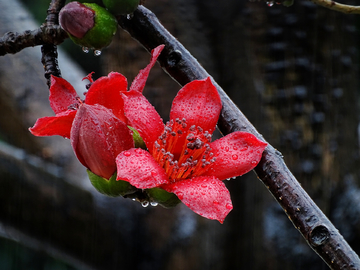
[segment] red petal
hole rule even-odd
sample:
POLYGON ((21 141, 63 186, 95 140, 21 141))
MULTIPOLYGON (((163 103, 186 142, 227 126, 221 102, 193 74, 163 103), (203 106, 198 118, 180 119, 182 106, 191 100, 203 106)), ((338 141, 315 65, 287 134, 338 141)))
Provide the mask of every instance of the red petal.
POLYGON ((168 183, 168 178, 164 170, 154 159, 149 152, 139 148, 133 148, 119 154, 116 159, 117 169, 117 180, 123 180, 127 181, 132 185, 140 189, 146 189, 156 187, 163 184, 168 183))
POLYGON ((123 108, 123 101, 121 97, 121 92, 127 91, 127 79, 121 74, 116 72, 112 72, 107 76, 105 76, 98 79, 93 83, 86 94, 85 103, 90 105, 99 104, 107 108, 112 110, 113 114, 121 120, 126 123, 127 121, 124 115, 123 108))
POLYGON ((32 134, 36 136, 49 136, 58 135, 62 136, 66 138, 70 138, 70 133, 71 127, 77 111, 73 110, 69 110, 62 113, 57 114, 56 116, 39 118, 33 127, 29 129, 32 134))
POLYGON ((152 152, 154 142, 157 140, 164 130, 164 125, 162 120, 160 116, 155 109, 141 93, 136 91, 132 90, 123 94, 124 104, 124 108, 125 114, 131 126, 137 130, 144 141, 150 152, 152 152))
POLYGON ((134 80, 131 85, 130 90, 138 91, 138 92, 142 93, 146 83, 146 81, 149 75, 149 72, 156 62, 158 57, 165 46, 166 45, 159 45, 159 46, 152 50, 151 52, 152 56, 150 62, 147 67, 140 71, 139 73, 134 80))
POLYGON ((51 81, 50 94, 49 98, 51 107, 55 113, 56 114, 58 114, 62 112, 67 111, 70 105, 78 103, 78 98, 79 98, 75 90, 71 84, 64 79, 59 77, 51 76, 51 81))
POLYGON ((116 170, 116 165, 115 160, 117 155, 123 151, 134 147, 134 142, 130 131, 125 123, 120 120, 108 109, 100 105, 90 105, 85 104, 81 105, 75 118, 73 124, 71 131, 71 144, 80 162, 94 173, 109 180, 116 170))
POLYGON ((223 182, 215 177, 207 177, 202 176, 198 177, 195 177, 191 179, 181 180, 177 182, 160 186, 164 189, 169 192, 175 193, 181 201, 196 213, 206 218, 219 220, 222 223, 227 215, 233 208, 229 192, 223 182))
POLYGON ((259 140, 253 135, 249 133, 237 131, 230 134, 211 143, 210 146, 216 160, 209 170, 202 175, 213 175, 221 180, 242 175, 253 169, 259 162, 262 156, 262 154, 267 144, 259 140))
POLYGON ((213 132, 217 123, 222 106, 220 97, 215 87, 212 83, 210 78, 202 80, 196 80, 187 84, 179 91, 172 104, 170 115, 170 119, 174 119, 179 118, 180 120, 184 118, 186 119, 188 127, 193 126, 191 125, 199 126, 205 131, 213 132))

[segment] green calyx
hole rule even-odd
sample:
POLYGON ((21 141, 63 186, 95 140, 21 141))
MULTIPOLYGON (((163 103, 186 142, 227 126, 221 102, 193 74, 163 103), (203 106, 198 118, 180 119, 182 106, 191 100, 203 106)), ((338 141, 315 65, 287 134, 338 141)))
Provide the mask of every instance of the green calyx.
POLYGON ((160 188, 154 187, 156 188, 147 189, 145 190, 148 195, 150 199, 150 201, 155 202, 162 206, 166 208, 170 208, 174 207, 180 203, 181 202, 177 196, 173 193, 170 193, 160 188))
POLYGON ((75 37, 69 34, 69 35, 73 42, 81 46, 97 50, 100 50, 110 44, 117 30, 117 21, 114 15, 112 14, 104 8, 94 3, 84 3, 82 4, 90 8, 95 11, 95 16, 94 18, 95 22, 94 27, 87 32, 84 37, 80 38, 75 37))
POLYGON ((134 12, 135 11, 139 4, 140 0, 103 0, 103 3, 106 8, 112 13, 115 15, 121 15, 130 14, 134 12))
POLYGON ((133 132, 133 137, 135 145, 135 148, 141 148, 145 150, 147 149, 146 145, 142 138, 138 132, 137 130, 130 126, 127 127, 133 132))
POLYGON ((118 180, 116 180, 116 173, 108 180, 97 175, 93 173, 89 170, 87 170, 88 175, 90 180, 92 184, 99 192, 108 196, 114 197, 127 195, 136 192, 137 190, 134 186, 130 185, 130 183, 126 181, 118 180))

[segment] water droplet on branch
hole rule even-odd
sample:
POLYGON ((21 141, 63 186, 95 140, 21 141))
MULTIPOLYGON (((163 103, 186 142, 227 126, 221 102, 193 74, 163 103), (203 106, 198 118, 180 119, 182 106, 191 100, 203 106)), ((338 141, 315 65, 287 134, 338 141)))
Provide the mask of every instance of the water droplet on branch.
POLYGON ((94 53, 95 56, 100 56, 102 52, 100 51, 102 50, 95 50, 94 53))
POLYGON ((141 201, 141 205, 144 207, 148 207, 149 206, 149 202, 147 201, 143 201, 142 203, 141 201))
POLYGON ((89 53, 89 48, 87 47, 82 47, 82 51, 85 53, 89 53))

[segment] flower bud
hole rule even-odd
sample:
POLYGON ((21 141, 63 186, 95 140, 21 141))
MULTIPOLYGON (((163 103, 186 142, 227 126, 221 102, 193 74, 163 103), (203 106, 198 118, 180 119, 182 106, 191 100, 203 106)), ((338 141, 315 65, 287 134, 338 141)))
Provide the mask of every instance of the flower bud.
POLYGON ((115 15, 119 15, 130 14, 134 12, 139 4, 140 1, 138 0, 103 0, 103 3, 106 8, 112 13, 115 15))
POLYGON ((100 105, 93 105, 81 104, 73 122, 70 134, 71 143, 74 151, 80 162, 92 172, 97 175, 106 179, 108 179, 116 172, 116 165, 115 160, 117 155, 121 152, 134 147, 134 143, 132 133, 128 128, 126 124, 119 119, 108 109, 100 105))
POLYGON ((94 19, 95 15, 95 11, 84 5, 78 2, 70 2, 60 11, 59 16, 60 25, 61 25, 63 29, 71 35, 77 38, 83 38, 88 31, 94 27, 95 21, 94 19))
POLYGON ((117 29, 117 21, 114 15, 113 15, 104 8, 94 3, 88 3, 70 2, 60 11, 59 18, 60 24, 64 30, 68 33, 73 42, 81 46, 98 50, 109 45, 117 29))

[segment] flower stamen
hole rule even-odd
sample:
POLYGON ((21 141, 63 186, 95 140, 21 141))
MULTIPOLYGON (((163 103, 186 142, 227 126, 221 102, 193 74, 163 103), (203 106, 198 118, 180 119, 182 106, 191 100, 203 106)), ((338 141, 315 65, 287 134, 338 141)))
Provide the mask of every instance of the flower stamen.
POLYGON ((215 161, 209 144, 211 141, 211 134, 207 131, 204 132, 202 128, 194 125, 187 129, 186 119, 174 119, 167 122, 163 133, 154 144, 154 148, 153 155, 155 159, 164 169, 170 180, 175 181, 201 175, 208 170, 215 161))

